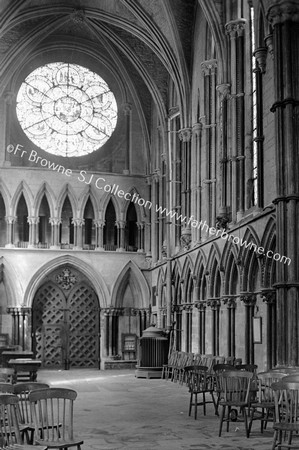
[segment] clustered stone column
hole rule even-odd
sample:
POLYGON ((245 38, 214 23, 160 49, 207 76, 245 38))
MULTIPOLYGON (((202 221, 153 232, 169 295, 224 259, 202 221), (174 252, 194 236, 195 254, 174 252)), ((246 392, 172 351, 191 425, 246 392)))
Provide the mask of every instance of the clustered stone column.
POLYGON ((59 228, 61 223, 62 223, 61 219, 57 218, 50 217, 49 220, 50 225, 51 223, 51 244, 50 248, 53 249, 58 249, 60 248, 59 241, 59 228))
POLYGON ((37 235, 38 229, 39 217, 29 217, 28 216, 27 221, 29 224, 29 239, 28 248, 35 248, 38 241, 38 233, 37 235))
POLYGON ((277 198, 272 201, 276 206, 277 241, 276 250, 281 256, 285 256, 291 259, 291 264, 276 263, 277 317, 277 339, 278 365, 299 366, 299 251, 298 219, 299 215, 299 158, 299 85, 297 76, 299 64, 299 2, 283 0, 271 0, 269 4, 267 16, 273 30, 274 79, 275 87, 275 101, 271 110, 275 116, 275 144, 277 175, 277 198))
POLYGON ((96 250, 101 251, 105 250, 104 249, 103 240, 103 233, 105 222, 106 221, 100 220, 94 220, 94 222, 96 229, 96 250))
POLYGON ((14 243, 14 225, 15 225, 17 221, 17 217, 15 216, 6 216, 5 218, 7 225, 7 243, 5 247, 8 248, 12 248, 15 246, 14 243))
POLYGON ((234 297, 228 297, 223 299, 223 303, 227 306, 227 355, 230 357, 235 357, 235 320, 236 302, 236 298, 234 297))
POLYGON ((231 104, 231 153, 230 157, 231 165, 231 191, 230 196, 231 200, 232 218, 233 222, 237 220, 237 212, 241 219, 244 210, 245 190, 245 173, 244 168, 245 164, 244 157, 244 33, 246 20, 242 18, 228 22, 225 26, 227 34, 229 34, 231 43, 231 64, 230 68, 231 78, 231 92, 229 97, 231 104))
MULTIPOLYGON (((17 345, 21 346, 22 350, 25 350, 27 346, 28 322, 29 322, 28 318, 29 317, 32 309, 25 306, 21 306, 19 307, 7 307, 7 311, 12 317, 12 341, 13 345, 17 345)), ((28 337, 30 339, 30 333, 28 337)))
POLYGON ((83 248, 83 231, 84 219, 80 218, 79 218, 74 219, 73 217, 72 222, 73 226, 74 224, 74 249, 79 250, 83 248))
POLYGON ((253 321, 252 319, 254 315, 254 308, 256 304, 256 295, 248 293, 249 294, 244 294, 240 296, 240 300, 244 302, 245 308, 245 364, 254 364, 254 355, 253 332, 253 321))

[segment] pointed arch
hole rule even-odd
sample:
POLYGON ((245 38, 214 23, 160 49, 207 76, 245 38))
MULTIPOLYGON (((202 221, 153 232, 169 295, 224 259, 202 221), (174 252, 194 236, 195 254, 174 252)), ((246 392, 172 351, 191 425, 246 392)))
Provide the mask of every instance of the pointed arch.
POLYGON ((111 305, 118 307, 122 307, 122 301, 123 295, 128 284, 130 284, 135 298, 140 299, 140 307, 145 308, 149 306, 150 294, 149 286, 146 281, 144 276, 139 268, 133 261, 129 261, 123 268, 117 278, 112 290, 111 301, 111 305))
POLYGON ((93 207, 94 215, 95 220, 99 219, 99 207, 96 195, 95 195, 94 191, 91 186, 90 184, 87 188, 87 185, 84 190, 80 196, 78 200, 78 217, 82 217, 83 218, 86 205, 88 201, 89 198, 93 207))
POLYGON ((6 215, 7 216, 11 214, 11 196, 9 191, 6 185, 2 179, 0 179, 0 192, 2 196, 4 202, 6 215))
POLYGON ((207 264, 207 268, 208 280, 209 278, 207 293, 208 291, 208 296, 212 298, 216 297, 220 297, 221 290, 222 272, 220 272, 220 265, 221 255, 217 244, 213 243, 210 250, 207 264))
POLYGON ((88 264, 75 256, 69 255, 63 255, 49 261, 41 267, 33 274, 24 294, 24 304, 29 307, 31 307, 33 302, 34 296, 38 289, 44 282, 48 274, 58 267, 68 264, 68 265, 72 266, 83 273, 90 281, 98 297, 101 309, 107 307, 107 305, 110 295, 104 280, 99 272, 97 272, 88 264))
POLYGON ((130 203, 132 203, 135 207, 136 212, 137 216, 137 221, 140 222, 145 220, 146 214, 145 208, 147 203, 151 203, 150 202, 145 200, 139 193, 136 187, 133 186, 128 192, 130 195, 130 199, 132 199, 135 193, 135 198, 139 197, 140 198, 141 198, 146 202, 144 206, 141 206, 134 202, 129 201, 124 198, 122 200, 120 206, 120 210, 123 215, 124 219, 126 217, 127 213, 130 203))
POLYGON ((235 284, 237 281, 239 284, 240 275, 239 266, 237 265, 238 261, 238 250, 236 245, 230 241, 226 242, 220 262, 220 269, 223 273, 223 295, 235 294, 236 287, 235 284), (237 280, 236 277, 236 269, 237 271, 237 280))
MULTIPOLYGON (((276 246, 276 226, 275 219, 272 215, 268 221, 265 228, 263 236, 261 240, 262 247, 264 248, 266 252, 270 250, 275 254, 276 246)), ((266 257, 265 260, 263 269, 262 276, 261 284, 263 288, 268 288, 272 287, 275 282, 276 276, 276 261, 271 258, 266 257)))
POLYGON ((109 193, 105 193, 101 199, 100 201, 99 208, 99 214, 102 214, 102 217, 98 217, 104 220, 106 212, 107 207, 110 201, 111 200, 114 207, 116 216, 116 220, 122 220, 121 216, 120 207, 118 202, 113 194, 109 193))
POLYGON ((12 215, 16 215, 18 204, 19 201, 22 194, 23 194, 27 206, 28 212, 28 216, 31 216, 33 211, 33 195, 29 187, 25 181, 21 181, 16 190, 13 196, 11 204, 12 204, 12 215))
POLYGON ((77 216, 78 212, 78 205, 76 197, 73 189, 67 182, 62 188, 60 193, 57 199, 57 217, 61 217, 62 210, 66 197, 68 197, 72 208, 73 216, 75 218, 79 216, 77 216))
POLYGON ((248 226, 242 239, 242 240, 248 244, 250 243, 250 247, 246 248, 242 247, 239 252, 238 261, 242 269, 242 274, 240 286, 242 292, 253 292, 255 288, 259 281, 258 279, 261 272, 262 264, 261 258, 258 258, 256 253, 253 248, 257 248, 261 246, 261 244, 258 236, 254 229, 250 226, 248 226))
POLYGON ((33 205, 33 210, 35 215, 38 216, 41 203, 44 196, 46 196, 47 201, 49 206, 51 218, 55 216, 55 211, 56 197, 53 191, 47 182, 44 182, 38 191, 35 197, 35 199, 33 205))

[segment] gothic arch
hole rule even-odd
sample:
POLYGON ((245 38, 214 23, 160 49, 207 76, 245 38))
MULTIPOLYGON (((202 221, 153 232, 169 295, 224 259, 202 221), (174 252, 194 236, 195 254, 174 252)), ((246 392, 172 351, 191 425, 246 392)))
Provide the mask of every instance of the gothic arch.
POLYGON ((113 194, 109 193, 105 193, 101 199, 100 202, 99 209, 99 213, 100 215, 101 213, 103 221, 105 218, 106 210, 110 200, 112 201, 115 211, 116 216, 116 220, 122 220, 121 217, 120 210, 118 202, 113 194))
POLYGON ((35 215, 38 216, 39 210, 42 200, 44 196, 45 195, 47 199, 50 211, 51 218, 55 216, 55 212, 56 197, 53 191, 47 182, 44 182, 36 195, 33 205, 33 210, 35 215))
POLYGON ((140 299, 140 307, 145 308, 149 306, 150 292, 149 287, 141 271, 137 265, 133 262, 129 261, 123 268, 118 277, 114 285, 112 290, 111 301, 111 305, 118 307, 122 307, 122 298, 128 283, 130 283, 134 296, 134 298, 140 299))
POLYGON ((78 202, 78 216, 83 218, 84 214, 84 211, 89 198, 90 198, 93 208, 94 214, 94 218, 98 220, 99 209, 98 202, 96 197, 91 186, 84 188, 84 192, 80 195, 78 202))
POLYGON ((238 259, 238 253, 236 245, 231 242, 226 242, 221 259, 220 263, 220 267, 223 272, 223 294, 226 295, 231 294, 234 272, 235 268, 238 272, 238 280, 240 276, 239 270, 239 266, 237 265, 238 259))
POLYGON ((78 258, 71 255, 65 255, 55 258, 45 264, 35 272, 27 286, 24 296, 24 304, 29 307, 31 306, 36 292, 43 283, 47 275, 60 266, 67 265, 73 266, 87 277, 91 283, 98 297, 101 309, 107 307, 107 303, 110 296, 108 289, 100 273, 95 271, 90 265, 78 258))
POLYGON ((217 282, 218 274, 219 272, 220 280, 220 284, 219 288, 221 291, 221 283, 222 275, 220 271, 220 265, 221 255, 218 247, 217 244, 213 243, 211 248, 210 251, 207 264, 207 269, 206 271, 208 275, 208 287, 207 291, 208 293, 208 297, 212 297, 213 298, 218 287, 216 284, 217 282))
POLYGON ((31 216, 33 211, 33 196, 31 191, 26 182, 22 181, 21 181, 16 190, 11 202, 12 206, 11 207, 12 211, 12 215, 16 216, 17 209, 18 205, 18 203, 22 194, 23 194, 28 210, 28 216, 31 216))
MULTIPOLYGON (((188 254, 187 257, 184 262, 182 273, 181 277, 183 282, 183 297, 184 301, 190 300, 194 300, 190 298, 190 296, 194 288, 194 276, 193 263, 188 254)), ((190 301, 187 302, 190 303, 190 301)))
MULTIPOLYGON (((275 219, 272 215, 266 225, 263 236, 261 240, 261 243, 266 252, 270 250, 275 254, 276 244, 276 228, 275 219)), ((265 257, 263 268, 261 284, 263 288, 267 288, 271 287, 275 283, 276 267, 276 262, 271 258, 265 257)))
POLYGON ((66 184, 62 189, 57 200, 57 217, 60 218, 61 216, 62 210, 66 197, 68 197, 72 208, 73 216, 75 218, 77 217, 78 211, 78 205, 74 191, 72 187, 68 184, 66 184))
MULTIPOLYGON (((143 206, 138 205, 137 203, 133 202, 133 203, 135 207, 137 217, 137 221, 140 222, 144 221, 146 216, 145 207, 143 206)), ((127 199, 122 199, 120 209, 122 216, 123 214, 124 220, 126 217, 127 211, 129 207, 130 201, 126 200, 127 199)), ((131 197, 129 198, 133 198, 134 193, 135 194, 140 198, 144 198, 139 195, 139 194, 138 190, 134 187, 131 188, 131 189, 127 191, 130 195, 131 197)))
POLYGON ((10 215, 11 209, 11 197, 8 189, 5 183, 0 178, 0 192, 4 201, 5 209, 6 216, 10 215))
MULTIPOLYGON (((242 247, 240 250, 238 260, 242 269, 241 272, 242 272, 240 284, 240 290, 244 292, 251 292, 252 290, 253 282, 257 281, 256 277, 261 271, 262 265, 261 258, 257 258, 257 255, 255 251, 249 248, 242 247)), ((257 248, 261 246, 260 241, 257 234, 253 228, 250 225, 246 230, 244 235, 242 239, 248 244, 253 243, 257 248)))

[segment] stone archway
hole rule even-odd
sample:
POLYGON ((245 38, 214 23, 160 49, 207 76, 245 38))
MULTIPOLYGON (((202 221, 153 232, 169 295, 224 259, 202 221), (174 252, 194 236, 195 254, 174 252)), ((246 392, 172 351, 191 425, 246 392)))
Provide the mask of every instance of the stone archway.
POLYGON ((32 307, 32 347, 37 359, 41 359, 43 367, 52 367, 68 369, 70 367, 99 367, 99 350, 100 346, 99 337, 99 303, 95 292, 87 278, 79 271, 69 265, 64 265, 48 274, 45 281, 36 292, 32 307))

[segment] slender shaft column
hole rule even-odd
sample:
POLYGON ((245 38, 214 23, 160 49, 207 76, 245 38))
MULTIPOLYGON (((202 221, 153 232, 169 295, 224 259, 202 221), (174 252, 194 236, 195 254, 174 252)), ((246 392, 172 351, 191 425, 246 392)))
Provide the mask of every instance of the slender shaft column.
POLYGON ((125 161, 125 167, 123 171, 124 174, 129 174, 130 172, 130 165, 131 145, 131 124, 132 106, 129 102, 125 103, 124 102, 123 109, 125 117, 126 127, 126 140, 125 161))
MULTIPOLYGON (((12 143, 10 142, 11 138, 10 133, 11 126, 10 128, 10 123, 13 106, 15 103, 15 93, 10 91, 6 91, 3 96, 3 100, 0 103, 1 104, 0 108, 3 112, 1 119, 0 125, 1 129, 0 128, 1 133, 0 136, 1 144, 3 144, 2 148, 5 148, 12 143)), ((11 166, 10 156, 9 152, 5 151, 3 155, 5 157, 0 160, 0 165, 11 166)))
POLYGON ((96 229, 96 250, 101 251, 105 250, 104 249, 103 242, 103 231, 105 223, 105 221, 101 220, 94 220, 94 222, 96 229))
POLYGON ((144 222, 137 222, 138 232, 138 248, 137 252, 144 252, 144 230, 145 226, 144 222))
POLYGON ((275 144, 277 175, 277 198, 272 201, 276 206, 277 229, 276 251, 281 255, 289 258, 286 263, 276 262, 277 313, 278 319, 277 324, 278 364, 297 366, 299 362, 299 255, 298 219, 299 215, 299 158, 299 85, 298 81, 299 61, 299 3, 295 1, 279 0, 273 0, 269 2, 267 16, 273 30, 275 101, 271 109, 275 116, 275 144))
POLYGON ((39 217, 29 217, 28 216, 27 221, 29 224, 29 239, 28 248, 35 248, 37 244, 38 240, 38 229, 39 217))
POLYGON ((126 222, 121 220, 116 222, 117 227, 118 231, 118 247, 116 251, 121 252, 125 251, 125 230, 126 222))
POLYGON ((53 249, 60 249, 59 238, 59 228, 61 223, 61 219, 57 218, 49 218, 49 222, 51 225, 51 244, 50 248, 53 249))
POLYGON ((244 210, 244 187, 244 120, 244 59, 243 36, 246 22, 245 19, 238 19, 228 22, 225 26, 231 40, 231 65, 230 69, 231 75, 231 92, 230 96, 231 102, 231 162, 232 160, 231 173, 232 186, 231 193, 231 200, 232 220, 237 221, 237 211, 241 218, 244 210))
MULTIPOLYGON (((191 196, 192 206, 191 213, 197 221, 200 221, 201 215, 201 155, 200 151, 201 147, 201 143, 202 123, 198 122, 193 125, 192 130, 192 153, 193 157, 192 170, 193 168, 192 175, 191 196)), ((198 227, 194 228, 191 227, 192 233, 192 240, 199 243, 201 240, 201 232, 198 227)))
POLYGON ((78 219, 72 219, 72 223, 74 226, 74 236, 75 240, 74 245, 74 249, 79 250, 83 248, 83 231, 84 219, 80 218, 76 218, 78 219))
POLYGON ((254 354, 253 333, 253 320, 252 320, 254 313, 254 308, 256 304, 256 298, 255 294, 246 294, 241 296, 241 300, 245 306, 245 364, 254 364, 254 354))
POLYGON ((236 304, 236 300, 234 297, 224 298, 224 303, 227 307, 227 355, 231 357, 235 357, 235 316, 236 304))
POLYGON ((17 221, 17 217, 15 216, 6 216, 5 218, 7 225, 7 242, 5 246, 7 248, 11 248, 15 247, 14 242, 14 225, 15 225, 17 221))

